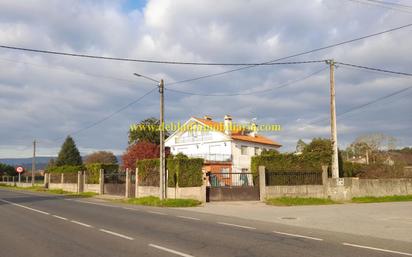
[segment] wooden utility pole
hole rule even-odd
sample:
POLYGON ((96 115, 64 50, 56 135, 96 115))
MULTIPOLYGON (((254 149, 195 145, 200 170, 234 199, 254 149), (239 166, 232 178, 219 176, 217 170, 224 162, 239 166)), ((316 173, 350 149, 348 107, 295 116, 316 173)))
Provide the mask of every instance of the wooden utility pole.
POLYGON ((160 199, 162 199, 166 198, 165 181, 165 156, 164 135, 164 83, 163 79, 161 79, 159 84, 160 102, 160 175, 159 186, 160 196, 159 194, 160 199))
POLYGON ((336 119, 335 95, 335 86, 334 75, 335 61, 332 59, 327 61, 327 64, 329 64, 330 70, 330 106, 331 112, 330 110, 331 118, 331 132, 332 154, 332 163, 331 167, 332 173, 332 178, 339 178, 338 152, 337 132, 336 119))
POLYGON ((32 166, 31 183, 33 187, 34 185, 34 174, 36 167, 36 159, 35 161, 36 155, 36 140, 34 140, 33 143, 33 153, 32 162, 32 166))

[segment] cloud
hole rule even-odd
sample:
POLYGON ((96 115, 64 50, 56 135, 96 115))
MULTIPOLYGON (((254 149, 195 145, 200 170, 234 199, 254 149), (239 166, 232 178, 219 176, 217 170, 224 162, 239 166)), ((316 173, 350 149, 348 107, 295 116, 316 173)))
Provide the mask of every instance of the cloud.
MULTIPOLYGON (((127 1, 109 1, 81 0, 71 1, 43 0, 18 1, 6 0, 0 3, 0 44, 52 50, 145 59, 220 62, 258 62, 270 60, 408 23, 409 15, 380 8, 372 8, 347 1, 316 1, 304 2, 296 0, 279 3, 270 0, 254 1, 229 0, 218 3, 213 1, 165 0, 151 0, 136 9, 127 1)), ((23 156, 30 154, 30 150, 21 150, 35 138, 39 140, 40 155, 55 154, 66 135, 92 124, 152 89, 154 84, 131 75, 136 72, 165 80, 167 88, 171 83, 193 77, 225 71, 234 67, 174 66, 94 60, 29 53, 0 49, 0 157, 23 156)), ((166 118, 170 121, 185 121, 188 117, 208 114, 220 120, 226 114, 232 114, 236 120, 250 120, 257 117, 259 123, 281 123, 285 131, 269 135, 282 144, 285 151, 293 150, 298 138, 328 137, 329 93, 328 69, 306 80, 262 94, 227 97, 192 96, 166 91, 166 118), (326 118, 323 123, 307 125, 310 120, 326 118)), ((344 147, 360 134, 378 131, 397 137, 400 146, 412 145, 412 137, 408 133, 412 123, 407 112, 412 106, 410 95, 406 92, 385 101, 338 118, 340 147, 344 147)), ((243 93, 269 89, 306 76, 326 66, 322 63, 316 64, 257 67, 197 81, 170 86, 179 90, 206 94, 243 93)), ((297 60, 334 58, 339 61, 405 71, 410 67, 411 43, 410 28, 355 43, 293 59, 297 60)), ((132 123, 151 116, 158 117, 158 94, 154 92, 141 101, 97 126, 74 135, 77 144, 85 154, 96 149, 111 149, 121 153, 126 147, 128 126, 132 123)), ((410 80, 400 76, 393 77, 339 66, 336 71, 337 113, 342 112, 410 85, 410 80)))

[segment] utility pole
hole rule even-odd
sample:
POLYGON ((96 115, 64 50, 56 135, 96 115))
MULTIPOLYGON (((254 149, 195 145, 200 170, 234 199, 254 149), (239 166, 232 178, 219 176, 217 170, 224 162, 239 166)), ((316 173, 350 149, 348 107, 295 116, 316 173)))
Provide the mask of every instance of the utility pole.
POLYGON ((160 199, 164 199, 166 198, 165 175, 165 157, 164 136, 164 81, 165 80, 161 79, 159 84, 160 102, 160 179, 159 184, 160 188, 160 199))
POLYGON ((332 58, 325 63, 329 64, 330 70, 330 106, 331 112, 330 110, 331 118, 331 132, 332 154, 332 168, 331 166, 332 174, 332 178, 339 178, 338 152, 337 132, 336 119, 335 95, 335 87, 334 74, 335 62, 332 58))
POLYGON ((35 161, 36 155, 36 140, 34 140, 33 143, 33 152, 32 163, 31 182, 32 186, 34 186, 34 174, 36 167, 36 159, 35 161))

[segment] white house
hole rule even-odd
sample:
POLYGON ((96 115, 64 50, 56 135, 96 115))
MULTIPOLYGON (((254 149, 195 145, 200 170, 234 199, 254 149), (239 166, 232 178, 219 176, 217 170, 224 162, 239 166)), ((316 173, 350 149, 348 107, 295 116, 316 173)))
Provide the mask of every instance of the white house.
POLYGON ((192 117, 182 125, 183 129, 178 130, 171 135, 165 142, 165 146, 170 148, 172 154, 182 153, 190 157, 200 157, 205 160, 204 169, 213 173, 243 173, 250 172, 251 157, 259 154, 264 150, 278 149, 281 145, 268 138, 258 134, 254 131, 241 130, 232 128, 232 116, 226 115, 223 122, 214 121, 209 117, 200 118, 192 117))

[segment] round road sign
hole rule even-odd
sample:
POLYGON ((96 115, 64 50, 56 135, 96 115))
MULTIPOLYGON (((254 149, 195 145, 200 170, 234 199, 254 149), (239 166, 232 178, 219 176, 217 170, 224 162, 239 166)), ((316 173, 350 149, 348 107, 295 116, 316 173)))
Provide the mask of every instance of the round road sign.
POLYGON ((16 168, 16 170, 18 173, 22 173, 24 170, 24 168, 20 166, 16 168))

